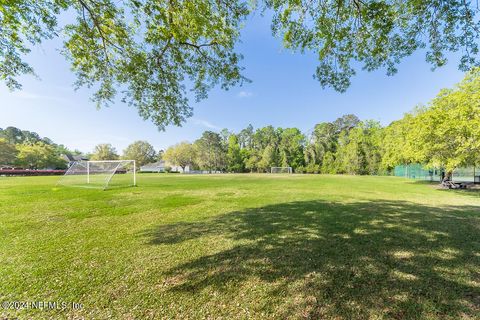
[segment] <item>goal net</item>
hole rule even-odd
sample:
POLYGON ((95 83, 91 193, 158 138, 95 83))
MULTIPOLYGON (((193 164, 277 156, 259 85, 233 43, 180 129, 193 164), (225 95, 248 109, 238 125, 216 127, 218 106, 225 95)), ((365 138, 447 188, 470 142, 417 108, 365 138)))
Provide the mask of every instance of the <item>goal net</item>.
POLYGON ((136 167, 135 160, 105 160, 103 161, 79 161, 72 164, 58 182, 58 185, 83 187, 88 188, 99 188, 104 189, 116 187, 136 186, 136 167))
POLYGON ((271 173, 284 173, 291 174, 292 172, 292 168, 290 167, 271 167, 271 173))

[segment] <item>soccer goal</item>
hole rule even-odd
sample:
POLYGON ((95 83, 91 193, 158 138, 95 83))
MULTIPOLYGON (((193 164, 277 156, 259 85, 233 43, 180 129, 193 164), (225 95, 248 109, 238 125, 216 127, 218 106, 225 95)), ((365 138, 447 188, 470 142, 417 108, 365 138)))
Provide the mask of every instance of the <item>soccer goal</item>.
POLYGON ((292 168, 290 167, 271 167, 271 173, 284 173, 291 174, 292 172, 292 168))
POLYGON ((136 186, 136 165, 135 160, 101 160, 97 161, 79 161, 72 164, 58 182, 59 185, 70 186, 75 186, 89 188, 99 188, 104 189, 116 187, 136 186))

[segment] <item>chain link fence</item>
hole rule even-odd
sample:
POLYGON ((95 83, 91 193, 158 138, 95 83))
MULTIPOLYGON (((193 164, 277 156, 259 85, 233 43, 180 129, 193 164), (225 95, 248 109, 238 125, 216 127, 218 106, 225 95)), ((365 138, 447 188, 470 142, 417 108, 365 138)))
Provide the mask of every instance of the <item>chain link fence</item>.
MULTIPOLYGON (((444 170, 440 169, 431 168, 427 168, 419 164, 412 164, 408 165, 399 165, 394 168, 394 176, 407 178, 412 179, 430 181, 441 181, 443 177, 444 170)), ((452 176, 452 180, 455 182, 463 182, 480 183, 480 168, 470 167, 463 168, 459 168, 455 169, 452 176)))

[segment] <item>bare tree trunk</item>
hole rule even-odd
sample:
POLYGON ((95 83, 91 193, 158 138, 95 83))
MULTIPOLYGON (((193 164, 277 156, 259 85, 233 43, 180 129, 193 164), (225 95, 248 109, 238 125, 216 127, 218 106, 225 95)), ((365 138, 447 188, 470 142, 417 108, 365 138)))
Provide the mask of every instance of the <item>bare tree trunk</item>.
POLYGON ((443 181, 451 181, 452 179, 453 171, 451 170, 449 171, 447 171, 443 181))

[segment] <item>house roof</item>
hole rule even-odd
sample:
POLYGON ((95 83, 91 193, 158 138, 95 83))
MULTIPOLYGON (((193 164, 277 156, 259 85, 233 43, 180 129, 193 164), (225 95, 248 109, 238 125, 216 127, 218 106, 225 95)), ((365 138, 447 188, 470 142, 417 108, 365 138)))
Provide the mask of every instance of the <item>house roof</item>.
POLYGON ((89 160, 86 156, 82 155, 73 155, 74 160, 76 161, 89 160))
POLYGON ((78 161, 84 161, 89 159, 83 155, 77 155, 67 154, 63 154, 63 156, 66 160, 71 162, 78 161))
POLYGON ((146 164, 140 167, 143 168, 161 168, 165 167, 165 161, 163 160, 159 160, 159 161, 152 163, 146 164))

